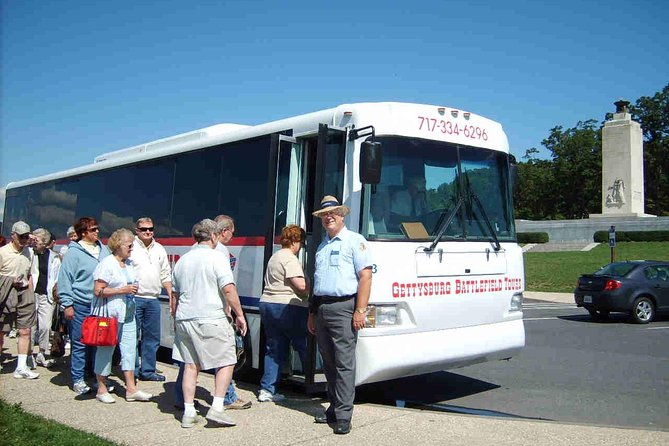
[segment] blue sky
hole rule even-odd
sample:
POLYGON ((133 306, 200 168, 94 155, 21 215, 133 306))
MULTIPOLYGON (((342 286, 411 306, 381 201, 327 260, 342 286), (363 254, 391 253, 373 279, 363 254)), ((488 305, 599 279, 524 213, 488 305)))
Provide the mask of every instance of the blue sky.
POLYGON ((514 154, 521 157, 529 147, 539 147, 555 125, 574 126, 579 120, 602 119, 618 98, 633 100, 659 92, 669 81, 669 3, 648 0, 595 2, 566 0, 548 6, 535 1, 481 1, 459 2, 423 0, 419 2, 377 1, 338 2, 300 1, 97 1, 46 2, 37 0, 3 0, 1 4, 0 153, 0 200, 4 205, 4 187, 8 183, 90 163, 99 154, 222 122, 257 124, 350 102, 373 101, 401 101, 442 105, 472 111, 503 123, 514 154))

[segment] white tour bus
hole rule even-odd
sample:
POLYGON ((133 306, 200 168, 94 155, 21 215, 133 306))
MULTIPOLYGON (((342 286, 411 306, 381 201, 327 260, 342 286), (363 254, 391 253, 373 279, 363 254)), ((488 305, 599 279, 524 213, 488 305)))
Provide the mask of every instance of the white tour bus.
MULTIPOLYGON (((13 222, 24 219, 32 228, 47 227, 63 244, 67 228, 80 216, 95 216, 104 240, 117 228, 133 228, 136 219, 147 215, 153 219, 156 237, 166 248, 173 263, 192 246, 191 229, 195 222, 224 213, 234 217, 236 231, 229 247, 239 293, 250 327, 246 342, 248 369, 261 369, 264 343, 258 308, 267 260, 279 248, 278 237, 285 224, 296 223, 307 230, 307 250, 300 254, 308 276, 313 277, 314 251, 325 234, 319 220, 310 215, 325 194, 340 197, 351 210, 345 221, 348 228, 362 233, 369 241, 375 259, 368 325, 358 335, 356 383, 361 384, 432 372, 510 357, 521 351, 525 341, 522 314, 524 279, 522 252, 517 243, 512 208, 511 166, 507 138, 500 124, 468 112, 441 106, 394 103, 351 104, 255 126, 222 124, 101 155, 90 165, 7 185, 3 235, 8 236, 13 222)), ((322 379, 315 341, 309 336, 309 364, 302 365, 294 354, 284 370, 312 390, 322 379)), ((173 328, 164 295, 161 344, 170 347, 173 339, 173 328)))

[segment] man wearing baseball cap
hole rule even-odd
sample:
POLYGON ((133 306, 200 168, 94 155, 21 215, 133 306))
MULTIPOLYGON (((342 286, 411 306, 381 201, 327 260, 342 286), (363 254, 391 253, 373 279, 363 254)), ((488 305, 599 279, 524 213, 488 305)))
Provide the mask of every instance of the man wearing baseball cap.
POLYGON ((323 361, 323 367, 327 382, 327 395, 330 405, 324 414, 315 417, 315 423, 327 423, 332 425, 334 434, 346 434, 350 432, 355 392, 355 353, 357 341, 357 332, 364 327, 372 279, 372 257, 367 240, 361 235, 346 228, 343 220, 350 210, 333 196, 325 196, 321 202, 321 208, 312 214, 319 218, 327 234, 317 249, 315 262, 314 285, 308 320, 308 329, 316 338, 323 361))
POLYGON ((13 376, 18 379, 35 379, 40 375, 29 370, 26 363, 27 355, 31 346, 31 328, 36 322, 35 296, 32 287, 30 276, 32 257, 28 247, 30 239, 30 226, 22 221, 18 221, 12 225, 11 242, 0 248, 0 323, 2 327, 0 334, 0 352, 3 346, 4 334, 9 332, 15 320, 18 330, 18 356, 16 369, 13 376))

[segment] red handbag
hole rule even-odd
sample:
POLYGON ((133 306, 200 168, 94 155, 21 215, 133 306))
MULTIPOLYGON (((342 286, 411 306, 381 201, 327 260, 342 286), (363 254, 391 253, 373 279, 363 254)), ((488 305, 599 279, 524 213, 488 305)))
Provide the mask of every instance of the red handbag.
POLYGON ((118 323, 116 318, 108 316, 106 303, 97 306, 98 298, 96 298, 96 305, 93 310, 91 315, 85 317, 82 324, 81 339, 82 343, 89 346, 114 346, 118 344, 118 323))

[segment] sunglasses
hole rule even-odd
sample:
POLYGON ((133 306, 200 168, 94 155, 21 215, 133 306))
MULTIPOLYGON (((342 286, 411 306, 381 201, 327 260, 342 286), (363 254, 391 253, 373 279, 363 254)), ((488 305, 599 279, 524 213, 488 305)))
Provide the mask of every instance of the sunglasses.
POLYGON ((87 231, 92 232, 94 232, 99 231, 99 227, 91 227, 90 229, 89 227, 87 231))
POLYGON ((137 230, 141 232, 152 232, 154 231, 154 227, 138 227, 137 230))

